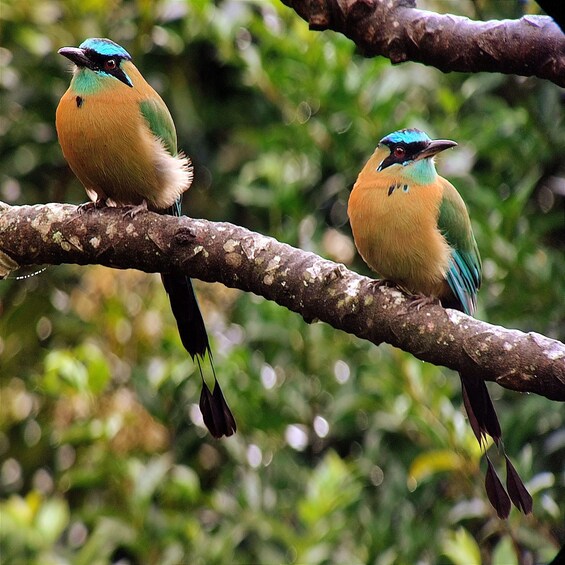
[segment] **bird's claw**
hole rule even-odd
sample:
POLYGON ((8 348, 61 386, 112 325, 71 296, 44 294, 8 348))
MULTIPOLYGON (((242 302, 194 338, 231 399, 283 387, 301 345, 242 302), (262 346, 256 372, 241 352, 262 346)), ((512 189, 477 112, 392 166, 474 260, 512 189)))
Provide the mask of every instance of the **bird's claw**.
POLYGON ((124 213, 124 218, 128 218, 132 219, 136 217, 139 213, 144 212, 148 210, 148 206, 146 201, 144 200, 141 204, 137 205, 130 206, 126 207, 129 208, 124 213))
POLYGON ((102 199, 97 199, 99 200, 86 202, 78 206, 77 211, 79 214, 83 214, 89 211, 102 208, 107 207, 106 201, 102 199))
POLYGON ((437 305, 441 304, 440 300, 437 297, 429 296, 421 294, 417 294, 409 304, 409 308, 415 308, 419 311, 423 306, 432 305, 437 305))
POLYGON ((387 279, 374 279, 369 282, 369 286, 374 290, 375 290, 382 287, 386 287, 393 288, 398 286, 394 283, 394 282, 387 279))

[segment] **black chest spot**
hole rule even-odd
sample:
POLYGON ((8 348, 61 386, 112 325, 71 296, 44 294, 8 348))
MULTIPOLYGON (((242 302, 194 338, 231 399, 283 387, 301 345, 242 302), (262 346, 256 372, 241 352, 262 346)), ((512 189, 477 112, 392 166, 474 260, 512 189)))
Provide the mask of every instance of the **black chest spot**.
POLYGON ((77 108, 81 108, 83 103, 83 98, 80 96, 76 96, 76 104, 77 108))
POLYGON ((409 192, 410 187, 406 184, 402 184, 396 183, 397 184, 393 184, 388 187, 388 196, 391 196, 396 189, 401 189, 405 193, 409 192))

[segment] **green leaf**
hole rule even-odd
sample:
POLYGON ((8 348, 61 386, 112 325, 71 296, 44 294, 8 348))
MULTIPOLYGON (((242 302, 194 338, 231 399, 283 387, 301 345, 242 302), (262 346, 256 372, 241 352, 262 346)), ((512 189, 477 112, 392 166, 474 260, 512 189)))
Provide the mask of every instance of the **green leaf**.
POLYGON ((482 563, 480 550, 479 546, 473 536, 465 528, 461 527, 454 531, 449 531, 442 542, 442 552, 451 560, 454 565, 478 565, 482 563))

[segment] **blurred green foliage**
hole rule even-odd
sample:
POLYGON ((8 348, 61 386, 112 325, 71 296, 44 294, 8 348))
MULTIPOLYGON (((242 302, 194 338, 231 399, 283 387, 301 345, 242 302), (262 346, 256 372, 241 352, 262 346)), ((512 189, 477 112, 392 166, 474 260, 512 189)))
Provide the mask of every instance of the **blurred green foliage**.
MULTIPOLYGON (((204 431, 197 405, 200 378, 181 346, 158 276, 93 267, 58 266, 30 278, 0 283, 0 556, 5 564, 349 563, 408 564, 518 563, 519 551, 531 552, 536 562, 547 562, 565 540, 565 414, 560 404, 490 386, 500 415, 508 450, 534 496, 534 516, 525 517, 514 511, 506 524, 497 519, 485 498, 481 454, 463 414, 457 376, 385 345, 378 348, 322 324, 306 325, 300 317, 265 300, 216 285, 197 285, 214 350, 218 375, 240 426, 236 437, 217 442, 204 431)), ((384 59, 364 60, 340 34, 311 32, 297 15, 277 1, 3 0, 0 10, 0 199, 15 204, 85 201, 84 191, 63 160, 53 127, 56 104, 69 83, 68 62, 55 53, 90 36, 109 36, 130 50, 139 68, 166 100, 178 126, 179 144, 196 162, 196 183, 184 199, 190 215, 231 221, 339 261, 367 274, 353 247, 346 219, 348 191, 380 137, 402 127, 420 127, 432 136, 458 140, 459 148, 441 156, 440 171, 454 182, 468 203, 485 266, 479 317, 498 324, 565 339, 565 269, 563 92, 548 82, 494 74, 447 74, 411 62, 394 68, 384 59)), ((446 11, 482 9, 490 17, 514 17, 518 2, 427 3, 446 11)))

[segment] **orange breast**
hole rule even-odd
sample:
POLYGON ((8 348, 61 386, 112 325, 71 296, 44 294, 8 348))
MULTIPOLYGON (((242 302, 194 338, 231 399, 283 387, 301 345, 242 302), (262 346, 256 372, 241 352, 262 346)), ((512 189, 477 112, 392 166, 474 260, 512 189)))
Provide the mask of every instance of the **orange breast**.
POLYGON ((450 252, 449 246, 437 227, 438 210, 442 195, 442 187, 438 182, 431 185, 405 184, 402 179, 383 172, 376 173, 376 164, 369 162, 359 176, 349 199, 348 212, 356 246, 362 257, 372 269, 384 277, 397 283, 410 292, 440 297, 445 293, 447 286, 445 280, 450 252))
POLYGON ((118 204, 140 204, 146 194, 160 189, 152 157, 152 138, 140 112, 137 100, 126 90, 134 90, 116 81, 116 85, 95 94, 78 96, 70 88, 62 98, 56 112, 56 126, 63 153, 69 164, 92 198, 111 198, 118 204))

